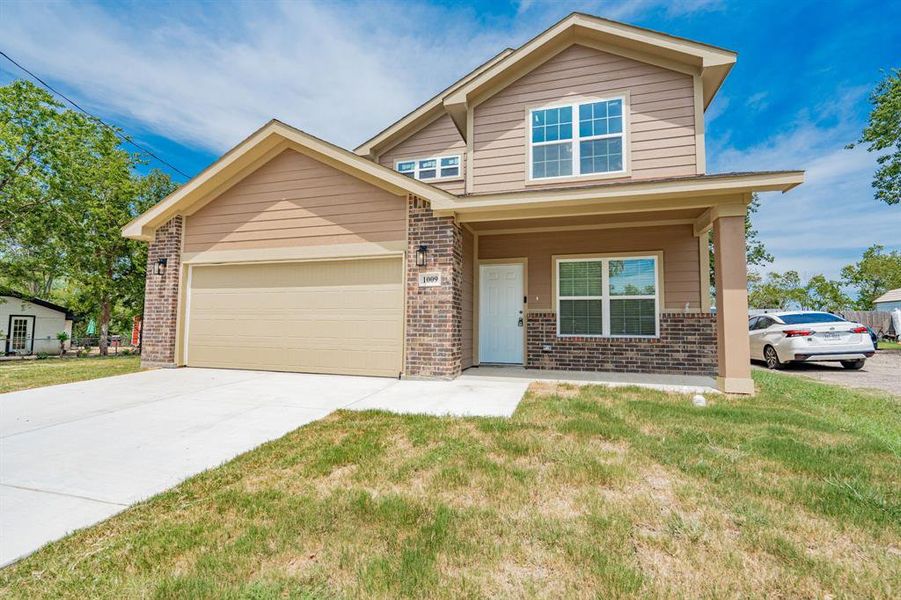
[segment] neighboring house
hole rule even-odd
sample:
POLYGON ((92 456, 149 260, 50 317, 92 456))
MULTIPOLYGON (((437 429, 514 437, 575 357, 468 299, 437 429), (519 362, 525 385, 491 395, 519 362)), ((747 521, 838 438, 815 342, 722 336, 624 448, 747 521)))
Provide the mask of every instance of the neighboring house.
MULTIPOLYGON (((3 289, 0 293, 0 347, 5 355, 27 355, 39 353, 52 354, 60 354, 60 344, 57 337, 60 332, 65 332, 70 339, 74 317, 70 311, 64 307, 38 299, 28 298, 20 294, 3 289)), ((68 340, 64 346, 69 347, 68 340)))
POLYGON ((737 58, 732 51, 582 14, 571 15, 516 50, 507 49, 351 152, 277 121, 266 124, 173 194, 123 228, 124 236, 150 242, 144 323, 143 361, 149 365, 179 365, 410 377, 454 377, 473 365, 503 363, 531 368, 711 375, 725 392, 752 393, 748 341, 744 217, 754 191, 788 191, 803 181, 802 171, 707 174, 703 114, 737 58), (710 314, 708 241, 712 230, 715 242, 718 312, 710 314))
POLYGON ((879 311, 890 312, 895 309, 901 309, 901 287, 887 292, 874 300, 875 310, 879 311))

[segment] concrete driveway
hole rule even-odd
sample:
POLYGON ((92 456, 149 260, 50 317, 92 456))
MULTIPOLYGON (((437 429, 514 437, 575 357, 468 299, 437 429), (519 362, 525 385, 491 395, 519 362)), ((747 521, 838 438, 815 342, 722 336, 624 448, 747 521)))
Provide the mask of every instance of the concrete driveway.
POLYGON ((490 381, 463 377, 453 381, 400 381, 391 379, 207 369, 179 369, 151 371, 0 395, 0 565, 7 564, 76 529, 96 523, 195 474, 219 465, 242 453, 341 408, 387 410, 436 414, 510 416, 530 383, 526 380, 490 381))

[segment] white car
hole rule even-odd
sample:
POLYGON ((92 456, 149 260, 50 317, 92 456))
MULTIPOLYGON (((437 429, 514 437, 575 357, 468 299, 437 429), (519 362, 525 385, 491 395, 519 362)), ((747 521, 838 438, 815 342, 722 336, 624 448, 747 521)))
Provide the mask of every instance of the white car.
POLYGON ((861 324, 847 321, 837 316, 823 312, 800 311, 796 312, 777 312, 751 317, 749 321, 750 351, 752 360, 764 360, 770 369, 778 369, 787 363, 837 361, 846 369, 862 369, 866 359, 874 355, 875 349, 867 329, 861 324))

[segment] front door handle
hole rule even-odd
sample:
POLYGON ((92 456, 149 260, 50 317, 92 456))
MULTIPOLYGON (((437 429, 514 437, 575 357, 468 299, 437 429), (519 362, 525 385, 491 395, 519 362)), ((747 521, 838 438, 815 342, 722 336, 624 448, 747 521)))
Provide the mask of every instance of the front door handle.
POLYGON ((523 319, 521 316, 518 320, 518 325, 519 327, 523 327, 523 319))

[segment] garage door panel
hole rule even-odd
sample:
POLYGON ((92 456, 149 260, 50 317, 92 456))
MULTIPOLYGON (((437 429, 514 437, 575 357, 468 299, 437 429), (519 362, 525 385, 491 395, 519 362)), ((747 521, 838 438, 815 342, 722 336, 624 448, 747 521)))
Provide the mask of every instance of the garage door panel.
POLYGON ((402 370, 403 280, 402 261, 398 258, 370 260, 193 267, 191 284, 186 361, 189 366, 225 367, 291 371, 395 376, 402 370))

